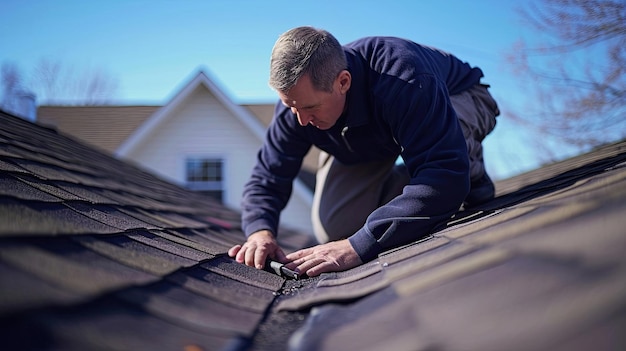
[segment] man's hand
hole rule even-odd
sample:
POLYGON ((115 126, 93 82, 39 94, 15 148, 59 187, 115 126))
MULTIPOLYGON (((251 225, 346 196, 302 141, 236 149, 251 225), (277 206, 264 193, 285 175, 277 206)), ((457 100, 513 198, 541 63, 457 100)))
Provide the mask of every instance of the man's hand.
POLYGON ((286 256, 287 260, 292 262, 285 266, 290 269, 306 274, 312 277, 326 272, 343 271, 361 265, 362 261, 348 240, 344 239, 345 240, 335 241, 294 252, 286 256))
POLYGON ((262 230, 251 234, 243 245, 236 245, 229 249, 228 254, 230 257, 234 257, 236 261, 258 269, 263 269, 266 261, 267 257, 285 264, 288 261, 284 253, 277 243, 272 233, 266 230, 262 230))

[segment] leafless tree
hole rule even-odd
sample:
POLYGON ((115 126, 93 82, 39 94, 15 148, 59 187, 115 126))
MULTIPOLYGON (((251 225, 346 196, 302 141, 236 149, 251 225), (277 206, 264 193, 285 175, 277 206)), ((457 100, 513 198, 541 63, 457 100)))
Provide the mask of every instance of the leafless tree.
POLYGON ((537 0, 526 3, 520 10, 521 19, 536 31, 531 40, 523 39, 516 43, 508 58, 523 82, 527 84, 528 100, 523 112, 513 113, 515 120, 535 130, 538 137, 549 135, 564 143, 582 150, 626 137, 626 2, 622 0, 537 0))
POLYGON ((33 75, 31 81, 34 86, 33 88, 37 91, 37 96, 40 101, 44 101, 48 104, 54 103, 55 98, 58 98, 60 91, 59 82, 62 78, 60 77, 61 71, 61 66, 60 62, 46 59, 42 59, 35 67, 33 71, 33 75))
POLYGON ((63 63, 57 60, 41 59, 33 69, 28 82, 24 80, 19 68, 15 63, 5 62, 2 66, 0 81, 2 88, 2 108, 9 109, 16 92, 23 91, 34 93, 39 104, 89 105, 105 104, 115 97, 117 89, 117 80, 111 75, 102 69, 90 68, 79 70, 72 65, 63 63))
POLYGON ((59 61, 43 59, 38 62, 34 69, 31 81, 33 89, 43 103, 50 104, 91 105, 95 105, 104 104, 114 97, 117 89, 117 81, 112 76, 102 69, 96 68, 88 68, 81 71, 69 65, 64 65, 59 61))
POLYGON ((14 110, 14 103, 13 96, 21 90, 23 85, 22 80, 22 76, 19 68, 16 63, 8 62, 4 62, 0 70, 0 84, 2 84, 2 92, 1 107, 8 111, 14 110))

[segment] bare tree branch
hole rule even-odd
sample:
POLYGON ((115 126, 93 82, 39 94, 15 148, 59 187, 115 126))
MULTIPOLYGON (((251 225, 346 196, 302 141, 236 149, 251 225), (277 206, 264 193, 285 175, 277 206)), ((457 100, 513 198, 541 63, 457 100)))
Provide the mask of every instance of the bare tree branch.
POLYGON ((515 73, 522 77, 521 81, 527 85, 529 102, 524 111, 513 115, 514 120, 534 129, 539 139, 543 135, 549 135, 569 145, 584 149, 626 137, 626 2, 606 0, 536 0, 520 10, 522 17, 543 39, 529 46, 523 39, 516 43, 508 56, 515 73))
POLYGON ((32 83, 35 91, 40 95, 39 99, 46 104, 94 105, 106 104, 115 96, 117 88, 117 81, 109 74, 102 69, 87 68, 81 71, 70 65, 64 65, 59 61, 55 61, 47 59, 42 59, 35 68, 32 83))
POLYGON ((2 84, 2 97, 0 107, 8 111, 14 110, 15 109, 13 96, 23 88, 22 75, 17 64, 10 62, 6 62, 2 64, 0 72, 0 84, 2 84))
POLYGON ((40 104, 90 105, 100 105, 108 103, 115 97, 118 85, 117 80, 101 68, 94 68, 79 70, 73 65, 63 63, 57 60, 41 59, 32 70, 28 84, 23 80, 22 75, 17 65, 9 62, 3 63, 0 78, 2 86, 0 103, 7 111, 12 109, 17 94, 23 91, 27 91, 35 94, 40 104))

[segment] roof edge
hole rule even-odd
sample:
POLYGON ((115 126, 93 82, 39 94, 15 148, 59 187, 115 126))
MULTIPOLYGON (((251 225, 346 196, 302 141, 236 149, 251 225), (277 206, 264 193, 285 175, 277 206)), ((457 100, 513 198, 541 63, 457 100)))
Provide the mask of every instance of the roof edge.
POLYGON ((171 112, 177 107, 201 85, 205 86, 217 99, 243 123, 247 126, 259 140, 263 140, 265 132, 264 127, 261 122, 242 106, 235 104, 215 82, 210 78, 205 69, 199 69, 187 83, 174 96, 170 101, 159 109, 151 116, 122 143, 114 153, 118 157, 125 157, 135 149, 145 138, 168 118, 172 115, 171 112))

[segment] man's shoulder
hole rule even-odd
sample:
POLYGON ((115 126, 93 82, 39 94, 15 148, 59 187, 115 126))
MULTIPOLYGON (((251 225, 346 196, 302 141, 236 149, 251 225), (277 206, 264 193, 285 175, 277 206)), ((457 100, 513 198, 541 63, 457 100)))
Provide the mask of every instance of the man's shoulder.
POLYGON ((445 61, 449 59, 450 54, 436 48, 421 44, 405 38, 390 36, 371 36, 358 39, 344 45, 344 49, 348 56, 355 55, 364 58, 370 65, 374 65, 382 60, 388 60, 394 64, 400 61, 405 62, 409 60, 415 63, 432 60, 438 61, 442 60, 445 61))
POLYGON ((358 48, 371 47, 400 46, 413 45, 420 45, 415 42, 409 39, 399 37, 391 36, 366 36, 368 37, 363 37, 350 42, 344 45, 345 48, 354 49, 358 48))

